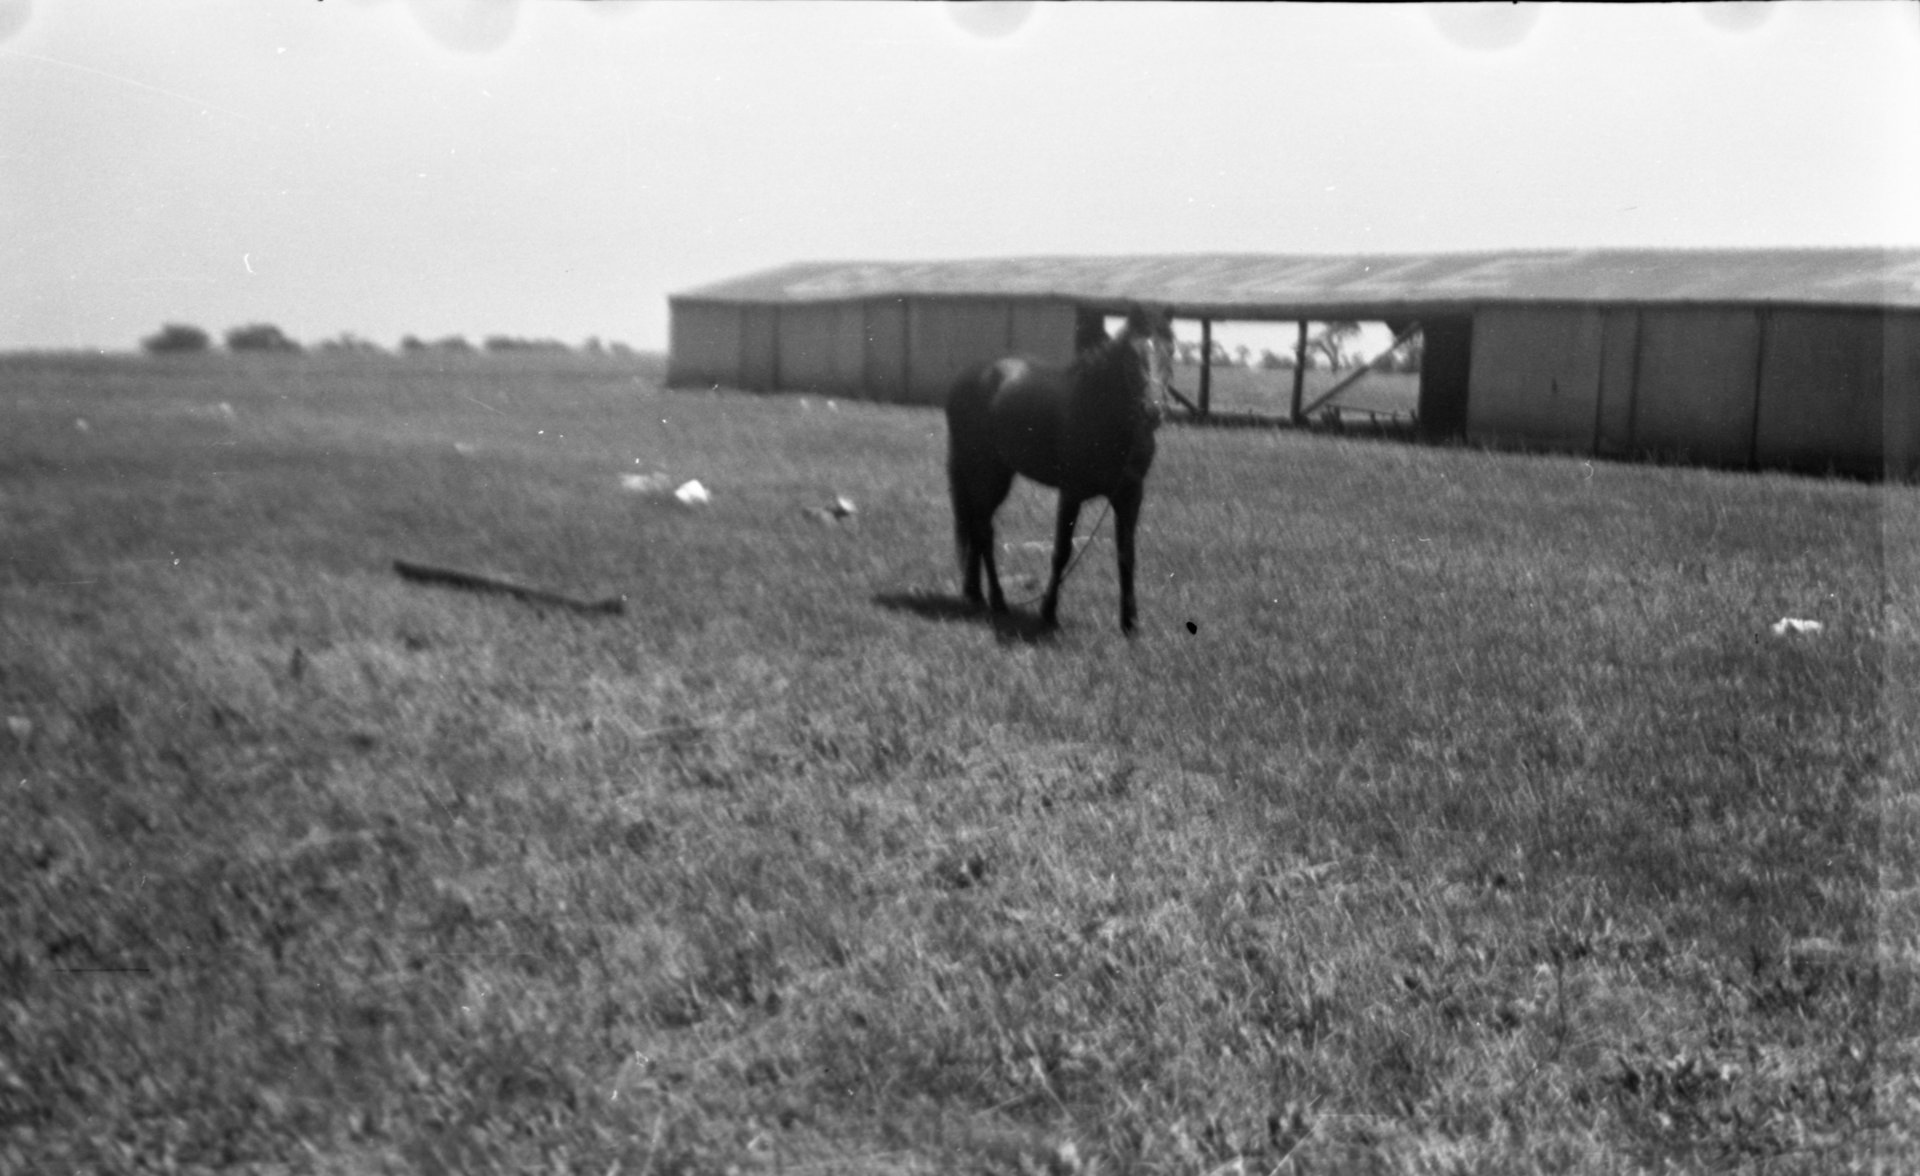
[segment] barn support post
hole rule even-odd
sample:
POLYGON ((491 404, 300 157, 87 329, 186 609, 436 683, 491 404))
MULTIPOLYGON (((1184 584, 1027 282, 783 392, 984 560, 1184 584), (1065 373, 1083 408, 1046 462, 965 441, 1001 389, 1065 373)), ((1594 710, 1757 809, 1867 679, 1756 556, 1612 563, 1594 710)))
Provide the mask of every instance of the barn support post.
POLYGON ((1771 314, 1769 308, 1762 306, 1757 311, 1752 412, 1753 419, 1747 445, 1746 468, 1759 469, 1759 443, 1761 419, 1761 399, 1765 376, 1765 360, 1771 314))
POLYGON ((1292 382, 1289 420, 1296 425, 1304 423, 1305 417, 1302 406, 1304 390, 1304 374, 1307 366, 1308 346, 1308 323, 1305 319, 1298 321, 1298 331, 1294 357, 1295 361, 1292 382))
POLYGON ((1635 310, 1636 317, 1628 402, 1627 451, 1631 454, 1638 454, 1639 394, 1643 376, 1644 317, 1641 311, 1635 310))
POLYGON ((1605 412, 1608 403, 1609 377, 1608 365, 1609 349, 1607 345, 1609 320, 1609 311, 1602 310, 1602 343, 1598 361, 1597 386, 1591 444, 1587 451, 1598 457, 1605 451, 1603 443, 1605 412))
POLYGON ((1201 347, 1202 361, 1198 393, 1198 415, 1204 419, 1210 412, 1211 359, 1212 341, 1210 319, 1201 318, 1201 347))
POLYGON ((771 386, 765 391, 776 392, 781 389, 781 362, 780 358, 783 310, 776 305, 772 311, 772 349, 771 386))
POLYGON ((916 398, 914 361, 917 341, 914 326, 916 299, 902 297, 901 302, 904 317, 903 340, 903 388, 902 403, 919 403, 916 398))

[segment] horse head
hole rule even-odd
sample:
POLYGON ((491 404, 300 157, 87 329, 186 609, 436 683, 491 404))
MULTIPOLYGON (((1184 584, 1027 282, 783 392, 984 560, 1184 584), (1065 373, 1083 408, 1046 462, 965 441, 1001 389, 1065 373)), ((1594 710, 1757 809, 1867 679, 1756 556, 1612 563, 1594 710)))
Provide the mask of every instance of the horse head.
POLYGON ((1175 351, 1171 314, 1164 308, 1133 304, 1129 309, 1124 327, 1114 342, 1130 349, 1134 361, 1132 372, 1138 383, 1138 395, 1147 406, 1149 423, 1157 427, 1167 394, 1175 351))

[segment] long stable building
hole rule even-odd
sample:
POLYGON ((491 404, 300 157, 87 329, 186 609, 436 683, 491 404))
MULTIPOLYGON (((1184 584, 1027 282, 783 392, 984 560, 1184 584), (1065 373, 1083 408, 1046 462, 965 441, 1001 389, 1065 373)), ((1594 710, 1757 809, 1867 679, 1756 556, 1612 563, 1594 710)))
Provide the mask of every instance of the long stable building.
POLYGON ((1600 250, 1337 257, 1245 255, 1043 258, 905 263, 801 263, 691 290, 671 297, 669 384, 810 392, 936 406, 965 366, 1014 352, 1065 363, 1083 316, 1112 314, 1137 301, 1168 306, 1177 317, 1207 322, 1379 320, 1401 329, 1417 323, 1424 341, 1418 409, 1421 430, 1485 443, 1617 456, 1646 456, 1722 465, 1911 475, 1920 463, 1920 250, 1600 250))

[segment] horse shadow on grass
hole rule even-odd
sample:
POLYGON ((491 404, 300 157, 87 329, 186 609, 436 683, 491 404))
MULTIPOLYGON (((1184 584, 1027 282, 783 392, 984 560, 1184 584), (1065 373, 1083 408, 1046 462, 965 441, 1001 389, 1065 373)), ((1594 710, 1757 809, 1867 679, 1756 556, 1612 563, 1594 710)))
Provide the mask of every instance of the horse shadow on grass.
POLYGON ((943 622, 957 622, 989 625, 993 630, 997 641, 1002 644, 1045 644, 1057 639, 1058 629, 1043 624, 1036 609, 1030 612, 1014 609, 1004 613, 995 613, 962 597, 919 591, 877 593, 873 598, 875 604, 892 610, 910 613, 925 619, 943 622))

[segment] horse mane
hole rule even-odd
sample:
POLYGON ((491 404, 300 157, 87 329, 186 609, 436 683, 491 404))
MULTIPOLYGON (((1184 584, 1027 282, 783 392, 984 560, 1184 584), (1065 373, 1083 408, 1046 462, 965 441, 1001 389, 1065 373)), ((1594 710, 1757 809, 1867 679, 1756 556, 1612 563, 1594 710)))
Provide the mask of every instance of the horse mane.
POLYGON ((1144 392, 1145 380, 1127 332, 1078 351, 1068 369, 1076 387, 1085 388, 1091 383, 1102 389, 1117 378, 1131 391, 1144 392))

